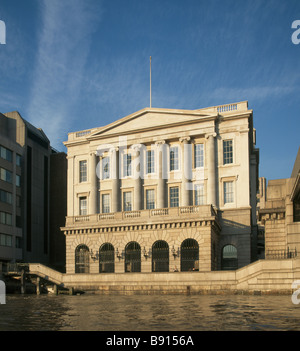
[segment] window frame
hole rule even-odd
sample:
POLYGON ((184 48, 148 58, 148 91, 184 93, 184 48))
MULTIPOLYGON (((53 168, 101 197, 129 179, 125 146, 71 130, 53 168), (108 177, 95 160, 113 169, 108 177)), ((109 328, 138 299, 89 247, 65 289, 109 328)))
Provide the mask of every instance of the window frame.
POLYGON ((145 208, 148 210, 157 208, 156 207, 155 198, 155 189, 148 189, 144 190, 146 191, 145 198, 146 204, 145 208), (149 196, 148 198, 148 194, 151 192, 153 196, 152 202, 148 202, 149 196), (153 204, 153 208, 152 206, 153 204))
POLYGON ((82 216, 86 216, 87 214, 88 205, 87 202, 87 196, 80 196, 79 199, 79 215, 82 216), (85 206, 83 206, 84 202, 85 200, 85 206))
POLYGON ((111 209, 111 197, 109 193, 103 193, 105 194, 101 194, 101 199, 102 213, 110 213, 111 209), (105 198, 109 199, 107 200, 107 204, 104 203, 104 198, 105 198), (108 211, 105 210, 108 208, 108 211))
POLYGON ((87 169, 87 160, 80 160, 79 163, 79 183, 82 183, 87 182, 88 178, 87 169), (82 166, 83 165, 85 166, 82 166))
POLYGON ((235 184, 234 180, 229 179, 223 181, 223 201, 224 205, 228 205, 236 203, 235 202, 235 184), (228 185, 231 184, 231 189, 225 189, 227 185, 228 185), (228 197, 229 195, 230 197, 230 198, 228 197), (228 191, 229 190, 231 191, 228 191), (227 191, 229 192, 226 192, 227 191))
POLYGON ((196 143, 194 146, 194 167, 195 169, 199 168, 203 168, 204 166, 204 143, 196 143), (199 155, 197 149, 200 145, 201 147, 199 155), (200 163, 199 165, 197 164, 198 162, 200 163))
POLYGON ((132 211, 133 206, 132 199, 133 201, 132 191, 124 191, 122 195, 123 199, 122 198, 123 202, 122 200, 123 210, 124 212, 128 212, 132 211), (130 207, 126 207, 128 206, 125 204, 125 201, 128 200, 124 198, 128 195, 130 194, 130 207))
POLYGON ((122 168, 123 178, 132 177, 132 154, 130 153, 124 153, 123 156, 123 166, 122 168))
POLYGON ((146 174, 154 174, 155 172, 155 150, 151 150, 153 149, 149 150, 146 150, 146 174))
POLYGON ((180 199, 179 186, 170 186, 169 189, 169 206, 170 208, 179 207, 180 205, 180 199), (176 198, 175 198, 171 196, 175 194, 172 194, 172 192, 175 188, 177 191, 177 202, 174 205, 174 200, 176 200, 176 198))
POLYGON ((175 146, 170 146, 169 153, 169 166, 170 172, 177 171, 181 170, 180 169, 179 160, 179 146, 177 145, 173 145, 175 146), (173 158, 172 156, 172 152, 176 151, 175 150, 177 151, 173 154, 173 158))
POLYGON ((232 138, 228 138, 223 140, 223 165, 230 165, 234 163, 234 151, 233 153, 234 147, 234 143, 232 138), (230 146, 226 146, 225 144, 230 142, 231 144, 230 146), (229 149, 228 151, 228 148, 231 148, 231 150, 229 149))

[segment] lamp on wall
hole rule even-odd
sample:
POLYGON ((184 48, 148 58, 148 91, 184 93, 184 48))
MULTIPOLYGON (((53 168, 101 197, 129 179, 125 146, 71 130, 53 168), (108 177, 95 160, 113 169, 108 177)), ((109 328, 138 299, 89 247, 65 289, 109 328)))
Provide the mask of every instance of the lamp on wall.
POLYGON ((146 260, 148 260, 146 259, 151 257, 151 249, 149 249, 148 253, 145 248, 144 246, 143 254, 146 260))
POLYGON ((90 255, 91 257, 94 261, 99 259, 99 253, 97 250, 95 254, 94 254, 92 249, 90 255))
POLYGON ((180 256, 180 250, 178 246, 177 252, 175 248, 174 249, 174 244, 173 247, 171 251, 174 257, 175 260, 175 258, 180 256))
POLYGON ((123 250, 121 254, 118 249, 117 247, 116 252, 116 256, 120 261, 123 257, 124 259, 124 252, 123 250))

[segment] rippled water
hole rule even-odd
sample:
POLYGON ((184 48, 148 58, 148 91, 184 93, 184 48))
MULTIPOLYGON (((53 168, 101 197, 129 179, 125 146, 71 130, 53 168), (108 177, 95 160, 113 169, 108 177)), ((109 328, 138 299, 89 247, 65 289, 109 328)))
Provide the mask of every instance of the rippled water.
POLYGON ((8 295, 6 299, 6 305, 0 305, 0 331, 34 330, 85 331, 189 331, 225 330, 300 330, 300 305, 294 305, 291 300, 291 296, 243 296, 239 295, 229 296, 177 296, 172 295, 154 296, 109 296, 84 294, 76 296, 60 295, 56 296, 52 295, 8 295))

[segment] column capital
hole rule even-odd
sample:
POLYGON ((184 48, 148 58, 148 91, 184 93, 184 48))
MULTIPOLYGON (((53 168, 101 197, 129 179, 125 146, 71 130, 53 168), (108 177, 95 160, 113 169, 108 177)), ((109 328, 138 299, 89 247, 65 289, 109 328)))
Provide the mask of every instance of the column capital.
POLYGON ((211 137, 216 137, 217 135, 217 133, 215 132, 211 132, 213 133, 207 133, 205 136, 206 139, 209 139, 211 137))
POLYGON ((189 142, 191 139, 190 137, 180 137, 179 140, 181 143, 189 142))
POLYGON ((167 143, 166 142, 165 140, 158 140, 160 141, 156 141, 155 144, 157 146, 163 145, 167 143))

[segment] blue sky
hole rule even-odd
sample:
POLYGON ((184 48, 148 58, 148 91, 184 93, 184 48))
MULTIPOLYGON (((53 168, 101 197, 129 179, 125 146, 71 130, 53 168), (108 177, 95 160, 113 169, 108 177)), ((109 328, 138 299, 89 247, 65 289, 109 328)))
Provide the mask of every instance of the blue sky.
POLYGON ((152 106, 164 108, 197 109, 215 105, 248 100, 249 106, 254 112, 254 126, 257 130, 257 146, 260 150, 260 175, 268 179, 285 178, 290 176, 300 143, 300 45, 292 44, 291 35, 296 30, 291 28, 293 21, 300 20, 300 0, 295 0, 61 0, 0 0, 0 19, 6 24, 6 45, 0 45, 0 112, 18 110, 22 116, 36 126, 43 129, 56 149, 66 151, 62 143, 66 140, 68 132, 102 126, 149 106, 149 56, 152 56, 152 106))

